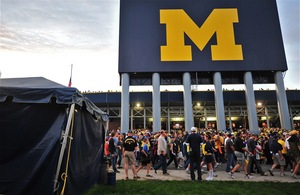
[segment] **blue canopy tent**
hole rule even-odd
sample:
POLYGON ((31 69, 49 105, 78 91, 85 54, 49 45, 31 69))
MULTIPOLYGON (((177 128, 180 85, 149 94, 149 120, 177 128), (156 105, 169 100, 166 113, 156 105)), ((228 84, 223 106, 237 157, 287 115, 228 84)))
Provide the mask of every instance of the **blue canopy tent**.
POLYGON ((62 192, 66 194, 82 194, 92 186, 101 180, 100 170, 103 153, 103 147, 105 136, 105 131, 104 124, 108 119, 108 115, 97 107, 88 99, 75 88, 67 87, 41 77, 35 77, 33 78, 22 78, 0 79, 0 194, 56 194, 62 192))

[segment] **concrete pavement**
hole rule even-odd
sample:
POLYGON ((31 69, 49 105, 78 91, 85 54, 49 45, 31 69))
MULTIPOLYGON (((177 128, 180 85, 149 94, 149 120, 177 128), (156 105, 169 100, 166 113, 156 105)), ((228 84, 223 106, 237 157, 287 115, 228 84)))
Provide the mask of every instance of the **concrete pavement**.
MULTIPOLYGON (((262 176, 259 174, 255 173, 251 174, 255 177, 252 179, 246 179, 244 173, 240 167, 240 172, 236 172, 235 175, 236 179, 232 179, 226 171, 225 173, 225 168, 226 164, 222 164, 216 168, 214 173, 215 175, 214 180, 217 181, 252 181, 256 182, 261 181, 284 182, 299 182, 300 184, 300 179, 295 179, 290 176, 291 172, 289 171, 285 171, 286 176, 282 177, 280 175, 280 170, 275 168, 274 172, 274 176, 271 176, 268 171, 268 169, 272 166, 270 165, 262 165, 263 170, 267 172, 269 176, 262 176)), ((154 177, 146 177, 146 169, 144 168, 140 170, 138 174, 141 178, 138 180, 163 180, 161 181, 168 180, 187 180, 185 181, 191 180, 189 175, 183 168, 178 170, 179 169, 175 169, 174 165, 171 164, 168 168, 168 171, 169 175, 163 175, 161 170, 158 170, 156 175, 154 172, 154 170, 150 170, 150 174, 154 177)), ((125 172, 123 168, 118 169, 121 172, 116 174, 116 179, 119 180, 125 180, 125 172)), ((129 179, 133 179, 133 175, 131 170, 130 168, 128 172, 129 174, 129 179)), ((205 179, 208 175, 209 174, 205 173, 202 176, 202 178, 205 182, 205 179)), ((300 177, 299 174, 298 177, 300 177)))

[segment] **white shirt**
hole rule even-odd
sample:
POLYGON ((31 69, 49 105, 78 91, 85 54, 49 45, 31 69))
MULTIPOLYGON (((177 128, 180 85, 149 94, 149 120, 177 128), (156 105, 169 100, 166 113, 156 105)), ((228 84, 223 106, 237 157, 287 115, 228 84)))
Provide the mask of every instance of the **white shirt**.
POLYGON ((290 146, 288 141, 291 136, 287 137, 289 138, 286 138, 285 142, 285 146, 287 149, 288 151, 290 148, 290 146))
POLYGON ((158 139, 158 146, 157 153, 159 156, 162 152, 167 153, 167 143, 164 136, 160 135, 160 137, 158 139))

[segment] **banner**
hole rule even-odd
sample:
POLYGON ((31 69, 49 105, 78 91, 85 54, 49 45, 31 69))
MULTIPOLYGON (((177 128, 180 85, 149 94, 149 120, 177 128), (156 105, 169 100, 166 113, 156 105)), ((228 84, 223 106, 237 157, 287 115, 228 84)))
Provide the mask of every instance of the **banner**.
POLYGON ((121 0, 120 9, 119 61, 119 73, 152 72, 185 72, 226 71, 287 71, 287 66, 279 20, 276 0, 157 0, 121 0))

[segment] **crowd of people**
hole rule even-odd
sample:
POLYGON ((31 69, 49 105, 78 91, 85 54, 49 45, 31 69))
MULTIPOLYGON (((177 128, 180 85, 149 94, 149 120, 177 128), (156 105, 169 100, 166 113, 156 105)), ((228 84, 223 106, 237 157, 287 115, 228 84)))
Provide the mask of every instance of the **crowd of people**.
POLYGON ((195 180, 202 181, 203 172, 207 172, 208 176, 205 180, 210 181, 214 179, 214 172, 217 167, 222 164, 226 164, 225 169, 220 171, 226 171, 232 179, 236 178, 235 173, 242 167, 246 179, 253 179, 253 173, 257 173, 263 176, 274 176, 274 169, 279 168, 281 177, 286 176, 288 171, 291 178, 298 179, 298 172, 300 164, 300 151, 299 130, 288 130, 276 128, 263 128, 259 129, 259 134, 252 133, 247 130, 241 129, 230 132, 221 131, 210 129, 199 129, 192 127, 189 134, 186 130, 176 130, 168 131, 163 130, 154 133, 146 129, 134 129, 122 134, 120 130, 112 130, 106 138, 105 149, 105 155, 110 158, 110 167, 114 172, 118 173, 123 164, 126 177, 128 179, 128 168, 131 167, 134 179, 139 179, 139 171, 146 166, 146 177, 153 177, 149 170, 153 169, 155 175, 161 168, 164 175, 169 175, 168 169, 172 168, 185 170, 190 176, 191 180, 195 180), (271 168, 263 171, 262 164, 269 164, 271 168))

